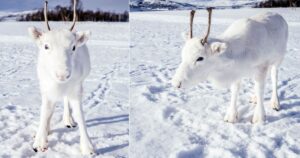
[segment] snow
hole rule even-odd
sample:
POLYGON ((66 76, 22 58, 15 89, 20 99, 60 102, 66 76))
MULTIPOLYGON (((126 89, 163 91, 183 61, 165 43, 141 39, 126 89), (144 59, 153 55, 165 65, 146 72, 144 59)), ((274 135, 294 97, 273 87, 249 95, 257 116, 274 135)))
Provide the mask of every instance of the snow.
POLYGON ((221 0, 223 1, 217 0, 206 0, 202 1, 194 0, 176 0, 174 1, 183 3, 186 2, 190 4, 201 6, 209 6, 213 7, 222 6, 230 6, 243 5, 247 4, 256 3, 261 1, 265 1, 263 0, 221 0))
MULTIPOLYGON (((264 1, 262 0, 221 0, 223 1, 217 0, 201 0, 203 1, 195 0, 143 0, 143 2, 154 3, 166 3, 173 2, 186 3, 194 5, 203 6, 229 6, 238 5, 242 5, 250 3, 264 1)), ((137 2, 141 2, 141 0, 129 0, 132 2, 130 3, 137 2)))
POLYGON ((21 18, 22 14, 23 15, 34 13, 38 11, 39 10, 30 10, 26 11, 13 12, 5 11, 0 11, 0 21, 16 21, 21 18))
POLYGON ((132 10, 160 10, 164 9, 171 10, 175 9, 180 10, 193 9, 197 8, 199 9, 208 7, 223 8, 231 8, 236 7, 234 8, 247 7, 251 7, 260 2, 265 1, 263 0, 130 0, 131 11, 132 10))
MULTIPOLYGON (((287 9, 277 8, 279 9, 230 9, 213 11, 212 20, 211 36, 218 35, 228 27, 234 20, 251 16, 266 11, 272 11, 280 13, 287 21, 289 25, 289 32, 288 53, 279 70, 279 97, 282 109, 278 112, 271 109, 270 105, 271 90, 270 77, 268 76, 264 99, 267 121, 262 125, 254 125, 250 122, 253 115, 254 106, 249 101, 252 95, 253 83, 249 78, 243 80, 238 103, 238 111, 239 115, 238 124, 224 123, 223 119, 230 100, 230 94, 228 89, 219 89, 207 82, 201 83, 192 89, 180 90, 171 87, 170 81, 181 59, 180 52, 184 41, 181 37, 182 31, 188 31, 189 11, 166 11, 144 12, 134 12, 130 14, 131 32, 131 58, 130 73, 131 79, 130 92, 130 157, 170 157, 187 158, 210 157, 300 157, 300 151, 300 75, 299 71, 300 49, 299 41, 300 37, 300 12, 299 8, 287 9)), ((206 30, 207 22, 207 13, 204 9, 196 12, 194 23, 194 35, 203 36, 206 30)))
MULTIPOLYGON (((35 26, 44 29, 44 23, 38 22, 1 22, 0 27, 0 85, 1 89, 0 94, 0 157, 76 157, 80 156, 79 141, 79 132, 77 127, 72 129, 66 128, 62 120, 63 108, 62 103, 57 104, 51 123, 51 133, 48 137, 49 145, 48 151, 36 153, 32 150, 33 138, 38 125, 41 100, 36 72, 37 52, 37 48, 35 44, 29 37, 26 30, 30 26, 35 26)), ((86 43, 90 51, 92 69, 90 74, 84 83, 84 89, 83 108, 87 125, 87 129, 96 151, 99 155, 94 157, 128 157, 129 136, 129 104, 128 97, 129 87, 128 85, 129 79, 128 71, 129 67, 129 51, 128 47, 129 35, 129 23, 98 23, 86 22, 77 24, 75 28, 78 30, 91 30, 92 34, 91 39, 86 43)), ((52 28, 70 27, 70 23, 60 22, 50 22, 52 28)))

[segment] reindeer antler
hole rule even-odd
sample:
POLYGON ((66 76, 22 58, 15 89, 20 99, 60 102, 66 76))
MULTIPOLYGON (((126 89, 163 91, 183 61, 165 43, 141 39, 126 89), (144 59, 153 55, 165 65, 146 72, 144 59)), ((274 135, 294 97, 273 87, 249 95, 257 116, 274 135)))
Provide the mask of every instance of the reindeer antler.
POLYGON ((44 15, 46 26, 49 31, 51 30, 49 25, 47 16, 48 6, 48 1, 45 1, 44 8, 44 15))
POLYGON ((193 36, 193 22, 195 11, 196 10, 191 10, 190 15, 190 38, 194 37, 193 36))
POLYGON ((75 25, 77 19, 76 8, 77 3, 76 5, 77 1, 78 0, 74 0, 73 11, 73 23, 70 29, 70 31, 72 31, 75 25))
POLYGON ((211 24, 211 20, 212 8, 210 7, 211 8, 207 8, 208 14, 209 12, 208 19, 208 28, 206 36, 201 40, 202 45, 205 45, 203 44, 207 43, 207 41, 210 31, 211 24))

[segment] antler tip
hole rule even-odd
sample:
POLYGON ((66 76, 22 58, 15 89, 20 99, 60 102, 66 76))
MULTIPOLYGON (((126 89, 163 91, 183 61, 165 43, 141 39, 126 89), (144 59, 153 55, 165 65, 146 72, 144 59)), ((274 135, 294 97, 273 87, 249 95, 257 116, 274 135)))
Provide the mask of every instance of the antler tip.
POLYGON ((207 33, 203 39, 201 41, 202 45, 203 45, 208 42, 207 41, 210 31, 211 23, 211 16, 213 7, 212 9, 212 7, 208 7, 207 10, 209 14, 208 17, 208 26, 207 33))
POLYGON ((193 36, 193 17, 194 19, 195 10, 191 10, 190 15, 190 38, 194 37, 193 36))
POLYGON ((76 12, 76 10, 77 0, 72 1, 74 2, 73 5, 73 23, 70 29, 68 30, 72 31, 74 28, 75 24, 78 19, 76 12))
POLYGON ((44 16, 47 28, 49 31, 51 30, 49 25, 47 16, 48 6, 48 1, 47 0, 45 1, 44 12, 44 16))

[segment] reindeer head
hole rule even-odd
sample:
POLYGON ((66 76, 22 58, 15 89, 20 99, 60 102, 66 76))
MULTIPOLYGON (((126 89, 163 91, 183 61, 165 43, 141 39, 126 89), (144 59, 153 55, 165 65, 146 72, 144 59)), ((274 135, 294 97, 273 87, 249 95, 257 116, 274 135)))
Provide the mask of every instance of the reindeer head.
POLYGON ((211 15, 212 9, 208 8, 209 17, 207 22, 209 23, 207 33, 204 38, 193 37, 192 27, 193 25, 193 19, 195 12, 194 10, 191 11, 190 20, 190 31, 189 36, 184 35, 185 43, 183 47, 181 56, 182 60, 172 80, 172 86, 179 88, 187 88, 192 86, 202 81, 206 80, 209 74, 214 68, 218 63, 218 58, 219 54, 221 54, 226 51, 227 46, 225 43, 219 42, 214 42, 208 41, 208 37, 210 32, 211 20, 211 15))
POLYGON ((47 1, 45 2, 44 11, 45 22, 47 27, 47 31, 42 31, 34 27, 30 27, 28 30, 30 35, 36 43, 38 47, 40 52, 39 56, 43 63, 47 71, 49 71, 51 78, 60 83, 68 81, 71 77, 74 64, 74 58, 78 52, 76 51, 85 44, 91 34, 90 31, 78 32, 72 31, 75 25, 76 19, 76 0, 74 2, 74 7, 73 22, 71 28, 69 29, 51 30, 48 22, 47 15, 47 1))

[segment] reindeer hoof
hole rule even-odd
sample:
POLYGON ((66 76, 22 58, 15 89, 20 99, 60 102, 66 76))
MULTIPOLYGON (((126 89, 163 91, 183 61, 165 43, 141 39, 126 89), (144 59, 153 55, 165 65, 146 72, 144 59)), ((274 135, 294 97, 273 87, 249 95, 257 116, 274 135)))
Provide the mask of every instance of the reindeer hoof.
POLYGON ((280 107, 279 100, 277 99, 273 99, 272 97, 271 102, 271 106, 275 111, 279 111, 280 107))
POLYGON ((74 128, 78 126, 75 124, 73 125, 66 125, 67 128, 74 128))
POLYGON ((263 114, 262 116, 254 115, 251 122, 253 124, 260 124, 265 122, 265 117, 263 114))
POLYGON ((90 144, 89 146, 83 146, 85 147, 82 146, 80 147, 81 151, 82 154, 85 155, 96 155, 95 150, 94 152, 93 146, 92 148, 90 144))
POLYGON ((230 112, 226 114, 224 118, 225 123, 226 122, 233 123, 237 122, 238 118, 238 116, 237 112, 230 112))
POLYGON ((71 117, 66 117, 68 118, 64 118, 64 123, 67 128, 72 128, 73 126, 73 128, 77 126, 77 123, 73 121, 73 118, 71 117))
POLYGON ((44 148, 42 148, 41 151, 43 152, 47 151, 48 148, 46 147, 44 148))
POLYGON ((36 152, 40 151, 43 152, 47 151, 48 147, 33 147, 33 150, 36 152))

